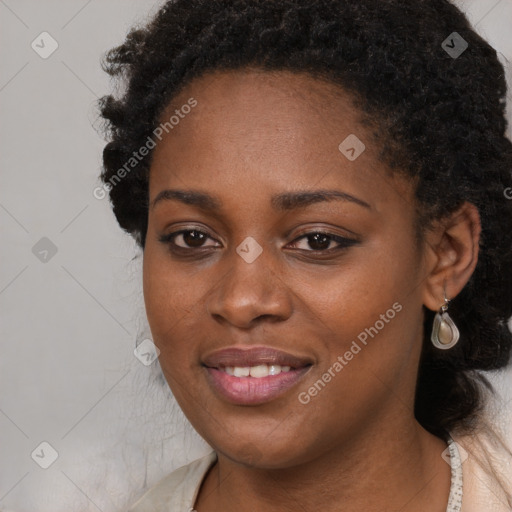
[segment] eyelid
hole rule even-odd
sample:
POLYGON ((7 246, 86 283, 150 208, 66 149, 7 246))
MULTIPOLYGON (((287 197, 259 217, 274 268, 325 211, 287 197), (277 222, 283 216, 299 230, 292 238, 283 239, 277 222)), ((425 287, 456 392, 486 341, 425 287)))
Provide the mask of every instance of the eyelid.
MULTIPOLYGON (((331 225, 318 225, 310 224, 306 226, 301 228, 300 228, 294 236, 294 240, 302 236, 319 233, 333 237, 338 237, 346 239, 352 239, 355 241, 360 241, 360 235, 348 229, 337 226, 331 225)), ((285 238, 287 238, 293 233, 295 228, 293 228, 286 232, 285 238)))
POLYGON ((338 246, 330 249, 319 250, 311 249, 312 250, 297 249, 304 252, 321 253, 328 254, 335 251, 339 250, 358 244, 359 240, 354 238, 350 238, 330 232, 325 230, 319 229, 314 229, 301 234, 300 234, 289 243, 296 243, 301 240, 315 234, 319 234, 324 235, 328 237, 333 241, 338 244, 338 246))
MULTIPOLYGON (((346 228, 342 228, 338 226, 331 225, 327 225, 308 225, 305 227, 301 228, 296 236, 302 236, 306 234, 320 233, 332 236, 337 236, 345 238, 353 238, 359 241, 359 235, 356 233, 346 228), (336 232, 336 230, 341 231, 343 232, 336 232)), ((295 229, 294 227, 286 232, 285 237, 287 238, 295 229)))

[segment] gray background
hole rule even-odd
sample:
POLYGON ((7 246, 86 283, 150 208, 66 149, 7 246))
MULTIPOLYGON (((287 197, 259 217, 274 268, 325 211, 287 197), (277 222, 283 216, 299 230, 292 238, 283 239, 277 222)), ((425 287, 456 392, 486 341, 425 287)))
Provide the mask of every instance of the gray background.
MULTIPOLYGON (((93 198, 93 189, 98 186, 103 140, 93 127, 98 127, 95 101, 110 90, 109 78, 99 68, 100 55, 122 41, 129 27, 155 11, 161 2, 126 0, 0 0, 0 166, 2 173, 0 196, 1 261, 0 278, 1 337, 0 382, 0 509, 6 512, 120 511, 137 497, 145 486, 154 484, 163 474, 210 451, 192 430, 159 379, 157 364, 145 367, 133 354, 135 342, 150 337, 144 313, 141 286, 141 259, 133 241, 118 228, 106 199, 93 198), (45 60, 30 47, 33 40, 46 52, 51 44, 38 36, 46 30, 60 46, 45 60), (47 470, 36 464, 48 462, 52 452, 39 443, 48 442, 59 456, 47 470)), ((499 51, 510 81, 512 54, 512 0, 475 0, 456 2, 466 12, 478 31, 499 51)), ((500 391, 497 402, 496 424, 504 426, 512 416, 511 370, 492 376, 500 391)))

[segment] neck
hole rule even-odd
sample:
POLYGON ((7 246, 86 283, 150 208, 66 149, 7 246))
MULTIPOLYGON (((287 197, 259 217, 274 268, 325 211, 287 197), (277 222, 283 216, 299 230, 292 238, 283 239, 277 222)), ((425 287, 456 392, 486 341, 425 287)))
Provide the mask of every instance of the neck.
POLYGON ((383 429, 380 422, 374 422, 373 426, 359 433, 335 448, 330 448, 316 458, 292 467, 271 470, 248 468, 234 462, 219 453, 217 462, 208 474, 202 486, 196 506, 197 512, 207 512, 215 510, 246 512, 257 510, 276 511, 316 511, 329 512, 339 511, 341 503, 344 512, 375 511, 389 510, 435 512, 445 512, 450 486, 450 467, 440 455, 447 446, 445 442, 427 432, 412 418, 408 424, 383 429))

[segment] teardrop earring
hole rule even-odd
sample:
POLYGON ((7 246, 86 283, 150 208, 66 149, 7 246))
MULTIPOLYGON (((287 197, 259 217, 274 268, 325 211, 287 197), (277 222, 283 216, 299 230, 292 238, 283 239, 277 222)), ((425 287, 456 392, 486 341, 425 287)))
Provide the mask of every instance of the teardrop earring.
POLYGON ((446 298, 446 289, 444 289, 444 303, 436 314, 434 319, 431 340, 435 347, 442 350, 446 350, 451 348, 458 342, 460 335, 459 330, 447 312, 450 300, 446 298))

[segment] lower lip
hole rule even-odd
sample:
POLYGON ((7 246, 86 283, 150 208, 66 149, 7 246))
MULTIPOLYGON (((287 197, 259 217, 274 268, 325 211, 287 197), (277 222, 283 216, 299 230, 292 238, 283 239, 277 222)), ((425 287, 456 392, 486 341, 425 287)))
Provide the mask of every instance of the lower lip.
POLYGON ((311 366, 298 369, 292 369, 287 372, 260 378, 248 377, 237 377, 229 375, 223 371, 213 368, 206 367, 209 382, 215 390, 223 397, 232 403, 240 405, 256 405, 265 403, 274 399, 284 393, 291 388, 307 373, 311 366))

